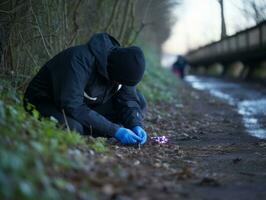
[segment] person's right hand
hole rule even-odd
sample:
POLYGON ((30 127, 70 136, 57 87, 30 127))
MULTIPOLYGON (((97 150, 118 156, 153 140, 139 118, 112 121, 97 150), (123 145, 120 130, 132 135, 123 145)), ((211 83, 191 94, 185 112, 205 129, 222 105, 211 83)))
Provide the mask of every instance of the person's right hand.
POLYGON ((141 142, 143 140, 138 136, 134 133, 134 132, 129 129, 123 128, 119 128, 116 132, 114 137, 121 143, 124 144, 136 144, 141 142))

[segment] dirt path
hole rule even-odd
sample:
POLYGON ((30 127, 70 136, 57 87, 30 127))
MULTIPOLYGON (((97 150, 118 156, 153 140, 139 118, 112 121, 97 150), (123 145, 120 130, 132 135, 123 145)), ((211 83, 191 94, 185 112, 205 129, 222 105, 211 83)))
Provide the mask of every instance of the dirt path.
POLYGON ((231 107, 203 92, 199 92, 192 89, 188 85, 183 85, 181 91, 177 91, 183 106, 177 105, 158 104, 154 107, 150 106, 146 116, 145 124, 147 132, 151 135, 155 134, 168 136, 170 140, 168 144, 155 144, 150 141, 143 148, 133 147, 124 147, 110 141, 111 152, 107 155, 98 155, 88 151, 88 156, 91 161, 88 167, 88 177, 92 190, 96 191, 98 197, 102 199, 180 199, 251 199, 266 199, 266 141, 256 139, 246 134, 239 115, 231 107))

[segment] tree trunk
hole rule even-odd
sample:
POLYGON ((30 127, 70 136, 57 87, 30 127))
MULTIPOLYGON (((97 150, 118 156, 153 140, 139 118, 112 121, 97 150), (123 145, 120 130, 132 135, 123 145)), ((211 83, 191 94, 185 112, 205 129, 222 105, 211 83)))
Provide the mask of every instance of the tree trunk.
POLYGON ((224 1, 222 0, 218 0, 219 4, 220 4, 221 14, 221 39, 225 38, 227 35, 226 31, 226 27, 224 13, 224 1))

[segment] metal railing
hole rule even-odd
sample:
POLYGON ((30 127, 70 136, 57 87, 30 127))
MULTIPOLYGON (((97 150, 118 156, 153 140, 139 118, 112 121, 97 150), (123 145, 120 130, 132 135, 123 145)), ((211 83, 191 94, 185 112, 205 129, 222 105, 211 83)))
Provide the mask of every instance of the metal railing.
POLYGON ((255 26, 245 30, 236 33, 236 34, 227 37, 219 41, 211 43, 207 45, 194 50, 190 51, 186 56, 191 66, 208 65, 217 62, 224 63, 228 63, 236 61, 248 62, 261 59, 266 59, 266 21, 264 21, 259 24, 255 26))

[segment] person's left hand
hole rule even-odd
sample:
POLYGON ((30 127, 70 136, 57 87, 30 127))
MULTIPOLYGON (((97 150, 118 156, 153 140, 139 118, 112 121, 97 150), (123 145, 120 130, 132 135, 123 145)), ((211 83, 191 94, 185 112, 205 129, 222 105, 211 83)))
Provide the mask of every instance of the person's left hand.
POLYGON ((144 129, 140 126, 136 126, 132 128, 132 131, 143 140, 140 142, 140 144, 144 144, 146 142, 147 138, 147 134, 144 129))

